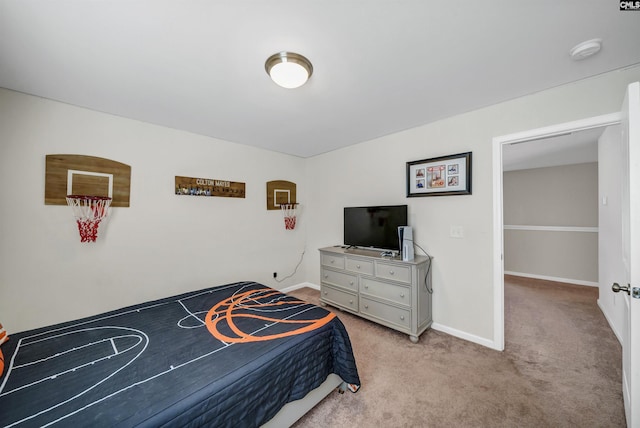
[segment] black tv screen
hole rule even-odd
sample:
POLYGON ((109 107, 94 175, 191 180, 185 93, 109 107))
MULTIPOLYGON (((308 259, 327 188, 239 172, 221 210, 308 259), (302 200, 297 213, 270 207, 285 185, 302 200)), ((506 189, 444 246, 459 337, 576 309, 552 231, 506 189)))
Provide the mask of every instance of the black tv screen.
POLYGON ((407 226, 407 205, 399 205, 395 206, 346 207, 344 207, 344 244, 349 246, 366 247, 389 250, 400 251, 400 246, 398 236, 398 226, 407 226))

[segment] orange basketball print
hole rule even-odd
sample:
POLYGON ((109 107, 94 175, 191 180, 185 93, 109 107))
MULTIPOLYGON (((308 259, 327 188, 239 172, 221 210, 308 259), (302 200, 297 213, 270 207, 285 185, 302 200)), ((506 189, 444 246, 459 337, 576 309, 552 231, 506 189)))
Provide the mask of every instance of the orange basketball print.
MULTIPOLYGON (((9 340, 9 338, 1 323, 0 324, 0 345, 9 340)), ((0 376, 1 376, 4 370, 4 358, 1 348, 0 350, 0 376)))
POLYGON ((280 292, 267 288, 250 290, 245 292, 237 293, 213 306, 208 312, 205 319, 206 325, 210 333, 216 338, 226 343, 244 343, 271 340, 300 334, 314 330, 326 324, 336 316, 330 312, 318 319, 283 319, 267 316, 271 312, 277 312, 307 305, 305 301, 293 300, 280 292), (243 331, 238 326, 238 322, 244 319, 254 319, 258 322, 250 324, 253 331, 243 331), (276 324, 288 326, 289 330, 271 334, 268 327, 276 324), (223 325, 230 332, 224 333, 220 330, 223 325))

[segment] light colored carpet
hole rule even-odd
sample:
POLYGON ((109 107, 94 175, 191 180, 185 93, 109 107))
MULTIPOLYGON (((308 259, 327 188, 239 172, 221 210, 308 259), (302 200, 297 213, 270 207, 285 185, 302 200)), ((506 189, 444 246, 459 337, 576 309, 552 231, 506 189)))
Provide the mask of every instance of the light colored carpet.
MULTIPOLYGON (((431 329, 425 332, 417 344, 410 343, 408 336, 333 308, 346 327, 351 339, 362 385, 357 393, 331 394, 295 424, 295 428, 352 426, 359 427, 379 426, 392 427, 625 427, 621 388, 621 347, 597 305, 598 288, 506 276, 505 281, 506 351, 498 352, 431 329)), ((308 287, 289 293, 318 305, 319 292, 308 287)))

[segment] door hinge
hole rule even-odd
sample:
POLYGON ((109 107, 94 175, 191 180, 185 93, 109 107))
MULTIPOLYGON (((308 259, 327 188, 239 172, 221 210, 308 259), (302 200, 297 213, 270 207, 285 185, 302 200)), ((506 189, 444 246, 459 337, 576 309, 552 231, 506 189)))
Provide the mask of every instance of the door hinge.
POLYGON ((634 287, 633 286, 631 295, 633 298, 640 299, 640 287, 634 287))

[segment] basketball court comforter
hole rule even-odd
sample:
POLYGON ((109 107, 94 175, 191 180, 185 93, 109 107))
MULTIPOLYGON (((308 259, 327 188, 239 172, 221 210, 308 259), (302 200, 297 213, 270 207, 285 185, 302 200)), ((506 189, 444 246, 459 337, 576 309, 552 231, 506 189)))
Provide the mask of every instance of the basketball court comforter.
POLYGON ((14 334, 3 346, 5 365, 0 381, 0 426, 120 426, 124 427, 137 426, 258 426, 270 420, 286 402, 302 398, 308 392, 322 383, 328 374, 336 373, 356 391, 360 385, 348 335, 342 323, 330 312, 254 282, 242 282, 192 292, 50 327, 14 334))

